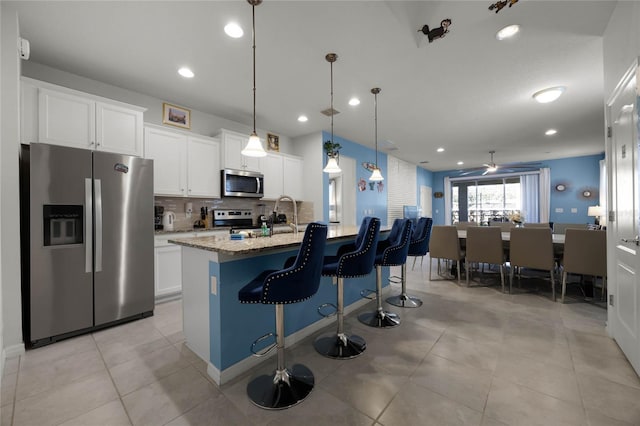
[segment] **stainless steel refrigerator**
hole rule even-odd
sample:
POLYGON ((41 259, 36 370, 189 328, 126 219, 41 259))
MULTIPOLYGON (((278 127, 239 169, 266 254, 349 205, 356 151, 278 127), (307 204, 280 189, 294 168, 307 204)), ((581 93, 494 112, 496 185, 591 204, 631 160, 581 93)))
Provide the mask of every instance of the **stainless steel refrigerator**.
POLYGON ((21 146, 20 169, 23 331, 26 346, 34 347, 117 323, 152 315, 154 306, 153 161, 131 156, 37 143, 21 146))

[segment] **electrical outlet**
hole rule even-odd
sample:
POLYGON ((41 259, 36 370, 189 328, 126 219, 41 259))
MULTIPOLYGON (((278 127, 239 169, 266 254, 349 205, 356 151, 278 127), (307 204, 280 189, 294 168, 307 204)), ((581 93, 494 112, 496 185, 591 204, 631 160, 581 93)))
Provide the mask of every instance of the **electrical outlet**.
POLYGON ((576 208, 571 208, 571 213, 578 213, 578 209, 576 208))
POLYGON ((564 209, 562 208, 555 208, 555 212, 558 213, 563 213, 564 211, 564 209))

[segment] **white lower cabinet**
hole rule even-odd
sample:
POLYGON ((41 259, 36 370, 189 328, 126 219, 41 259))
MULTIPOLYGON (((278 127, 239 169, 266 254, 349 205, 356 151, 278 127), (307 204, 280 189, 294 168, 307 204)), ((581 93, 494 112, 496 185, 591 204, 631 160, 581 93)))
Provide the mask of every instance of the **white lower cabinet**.
POLYGON ((182 288, 182 271, 181 246, 169 245, 155 248, 155 297, 160 298, 181 292, 182 288))

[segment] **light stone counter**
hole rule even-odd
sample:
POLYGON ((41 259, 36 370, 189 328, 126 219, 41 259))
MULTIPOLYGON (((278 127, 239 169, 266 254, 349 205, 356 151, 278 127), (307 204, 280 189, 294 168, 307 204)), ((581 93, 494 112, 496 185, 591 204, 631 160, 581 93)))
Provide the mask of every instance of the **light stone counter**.
MULTIPOLYGON (((169 240, 170 243, 188 247, 211 251, 230 256, 237 255, 244 255, 253 253, 257 254, 262 252, 293 247, 297 247, 302 241, 305 232, 301 231, 296 234, 291 232, 275 234, 270 237, 266 237, 246 238, 242 240, 231 240, 229 235, 219 236, 187 238, 169 240)), ((343 239, 351 239, 357 235, 360 227, 352 226, 329 226, 328 237, 328 242, 333 242, 343 239)), ((382 231, 386 231, 389 228, 383 228, 382 231)))

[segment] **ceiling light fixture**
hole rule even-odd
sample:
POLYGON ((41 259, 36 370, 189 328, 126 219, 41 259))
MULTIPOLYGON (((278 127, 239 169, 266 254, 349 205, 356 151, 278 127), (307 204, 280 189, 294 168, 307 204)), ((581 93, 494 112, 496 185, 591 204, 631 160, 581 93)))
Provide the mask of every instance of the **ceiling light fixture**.
POLYGON ((323 172, 328 173, 341 173, 342 171, 339 166, 338 162, 340 145, 339 143, 334 143, 334 139, 333 116, 335 115, 335 111, 333 108, 333 63, 337 61, 338 56, 334 53, 329 53, 324 57, 330 64, 330 106, 331 128, 331 140, 324 142, 324 148, 328 158, 328 160, 323 172))
POLYGON ((553 87, 541 90, 533 94, 533 98, 540 103, 549 103, 554 101, 558 99, 563 93, 567 89, 563 86, 556 86, 558 87, 553 87))
POLYGON ((306 122, 308 121, 308 117, 305 115, 301 115, 296 119, 300 122, 306 122))
POLYGON ((244 34, 244 33, 241 27, 237 24, 233 22, 227 24, 224 28, 225 33, 230 37, 233 38, 241 38, 244 34))
POLYGON ((548 129, 545 133, 545 135, 550 136, 557 134, 557 130, 555 129, 548 129))
POLYGON ((255 40, 255 6, 260 5, 263 0, 247 0, 252 6, 252 14, 253 22, 252 26, 253 58, 253 131, 245 147, 241 152, 242 155, 250 157, 263 157, 267 155, 257 134, 256 129, 256 64, 255 47, 256 49, 255 40))
POLYGON ((349 103, 350 106, 356 106, 360 104, 360 100, 358 98, 354 97, 350 99, 348 103, 349 103))
POLYGON ((381 90, 380 88, 373 88, 370 93, 374 94, 374 109, 375 113, 374 117, 375 129, 375 167, 372 172, 371 176, 369 178, 370 181, 380 181, 384 180, 378 165, 378 155, 377 120, 377 96, 381 90))
POLYGON ((437 152, 440 153, 445 151, 445 149, 441 147, 439 148, 437 148, 437 152))
POLYGON ((194 73, 188 68, 187 67, 183 67, 178 70, 178 73, 182 76, 186 78, 192 78, 194 77, 194 73))
POLYGON ((521 26, 513 24, 515 25, 510 25, 503 28, 497 32, 496 36, 497 40, 501 41, 515 36, 519 31, 521 26))
POLYGON ((462 165, 465 163, 463 161, 459 161, 458 160, 457 165, 462 165))

